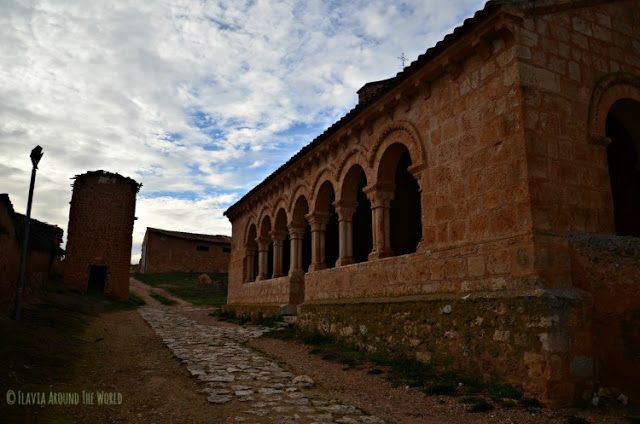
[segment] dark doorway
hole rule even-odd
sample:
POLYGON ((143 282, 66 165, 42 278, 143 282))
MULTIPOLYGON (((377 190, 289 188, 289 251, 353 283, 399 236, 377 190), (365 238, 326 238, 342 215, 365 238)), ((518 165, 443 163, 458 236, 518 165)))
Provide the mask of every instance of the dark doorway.
POLYGON ((408 151, 405 150, 400 159, 396 168, 395 177, 395 186, 394 197, 391 204, 390 228, 391 232, 391 248, 395 255, 400 255, 415 252, 418 244, 422 237, 420 192, 418 184, 414 177, 407 169, 411 164, 411 159, 408 151))
POLYGON ((274 246, 273 241, 270 241, 268 248, 267 257, 267 278, 269 279, 273 277, 273 270, 274 246))
POLYGON ((327 268, 334 268, 339 255, 339 227, 338 216, 334 207, 335 197, 335 193, 332 194, 329 206, 329 211, 330 215, 327 223, 325 235, 325 264, 327 268))
POLYGON ((282 272, 285 276, 289 274, 290 266, 290 238, 288 233, 287 231, 283 245, 282 261, 283 263, 282 268, 282 272))
POLYGON ((358 186, 357 193, 357 207, 353 219, 353 258, 355 262, 364 262, 368 260, 368 256, 372 250, 372 227, 371 204, 363 190, 367 183, 366 178, 363 173, 358 186))
POLYGON ((631 99, 621 99, 614 104, 608 114, 606 124, 606 135, 611 139, 611 143, 607 148, 607 153, 614 211, 616 235, 640 237, 640 103, 631 99))
POLYGON ((311 229, 309 225, 305 223, 305 226, 302 243, 302 269, 305 273, 308 272, 309 267, 311 263, 311 253, 312 249, 311 238, 311 229))
POLYGON ((106 283, 108 266, 101 266, 91 265, 90 268, 89 278, 88 285, 88 292, 93 293, 104 293, 106 283))

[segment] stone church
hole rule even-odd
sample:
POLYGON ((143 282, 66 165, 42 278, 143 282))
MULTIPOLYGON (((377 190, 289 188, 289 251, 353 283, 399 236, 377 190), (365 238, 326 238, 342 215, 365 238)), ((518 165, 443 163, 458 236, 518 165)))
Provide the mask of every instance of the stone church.
POLYGON ((588 396, 602 386, 637 399, 640 394, 640 209, 640 0, 519 0, 491 2, 393 78, 366 84, 358 92, 360 103, 224 212, 232 224, 232 248, 229 272, 229 307, 241 312, 296 314, 300 328, 335 336, 346 343, 391 357, 407 357, 447 369, 518 384, 528 395, 550 403, 570 403, 588 396))

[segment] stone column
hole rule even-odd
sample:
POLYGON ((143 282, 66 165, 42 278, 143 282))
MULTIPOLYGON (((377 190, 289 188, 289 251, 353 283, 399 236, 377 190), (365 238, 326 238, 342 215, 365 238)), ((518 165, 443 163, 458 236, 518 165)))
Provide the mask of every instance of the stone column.
POLYGON ((268 251, 270 239, 266 238, 262 238, 258 237, 256 241, 258 245, 258 263, 259 267, 258 271, 257 280, 264 280, 270 278, 267 274, 268 270, 268 251))
POLYGON ((326 268, 325 259, 325 233, 330 214, 325 212, 315 212, 317 213, 310 214, 306 216, 311 227, 312 243, 312 262, 309 268, 309 271, 314 271, 321 270, 326 268))
POLYGON ((342 200, 335 203, 336 211, 338 215, 339 225, 339 257, 336 263, 336 266, 342 266, 354 263, 353 256, 353 215, 358 204, 354 201, 346 201, 342 200))
POLYGON ((390 205, 394 195, 393 188, 391 185, 378 185, 364 188, 365 193, 368 197, 372 206, 372 220, 373 249, 367 259, 372 260, 387 257, 393 255, 390 242, 390 205))
POLYGON ((283 269, 283 245, 286 235, 286 233, 282 231, 277 231, 273 230, 270 234, 272 237, 274 245, 273 264, 273 278, 277 278, 283 276, 282 267, 283 269))
POLYGON ((302 242, 304 234, 304 227, 299 227, 290 225, 288 228, 289 229, 289 233, 291 245, 290 252, 290 269, 289 274, 290 276, 297 272, 302 272, 302 242))
POLYGON ((254 259, 256 254, 256 250, 247 250, 246 279, 247 282, 254 281, 256 277, 256 272, 254 264, 254 259))

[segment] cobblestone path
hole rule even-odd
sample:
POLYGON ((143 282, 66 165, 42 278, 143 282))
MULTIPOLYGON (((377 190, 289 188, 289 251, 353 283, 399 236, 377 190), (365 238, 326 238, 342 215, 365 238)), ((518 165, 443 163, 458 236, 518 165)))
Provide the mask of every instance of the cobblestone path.
POLYGON ((165 344, 186 367, 191 374, 202 382, 204 392, 210 402, 217 404, 236 404, 238 408, 232 408, 234 413, 227 419, 228 423, 331 423, 353 424, 368 423, 374 424, 385 423, 382 419, 368 415, 356 407, 342 404, 338 401, 313 398, 306 389, 313 385, 313 381, 305 376, 296 376, 268 358, 244 345, 247 340, 260 336, 270 330, 264 327, 214 326, 200 324, 166 307, 143 307, 138 310, 142 316, 162 339, 165 344))

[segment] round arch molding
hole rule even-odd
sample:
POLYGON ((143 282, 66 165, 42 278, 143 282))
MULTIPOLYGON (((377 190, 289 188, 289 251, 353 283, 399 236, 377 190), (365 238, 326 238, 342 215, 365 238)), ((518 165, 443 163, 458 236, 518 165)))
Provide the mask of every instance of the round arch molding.
POLYGON ((627 73, 613 73, 602 77, 596 84, 591 97, 588 114, 588 122, 589 138, 591 143, 605 146, 609 144, 610 140, 605 136, 605 129, 606 119, 609 111, 615 102, 624 98, 630 98, 640 102, 640 77, 627 73))
POLYGON ((374 165, 380 160, 381 155, 387 146, 395 142, 399 142, 406 145, 415 168, 425 168, 427 161, 427 157, 423 141, 419 133, 415 127, 411 122, 404 120, 400 120, 389 124, 382 130, 374 145, 372 147, 368 161, 369 166, 372 170, 378 168, 374 165))

